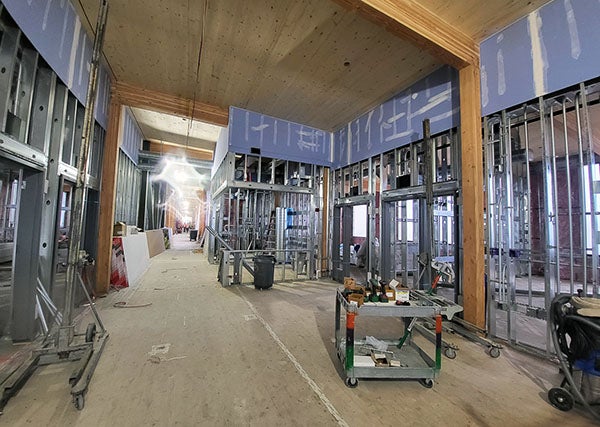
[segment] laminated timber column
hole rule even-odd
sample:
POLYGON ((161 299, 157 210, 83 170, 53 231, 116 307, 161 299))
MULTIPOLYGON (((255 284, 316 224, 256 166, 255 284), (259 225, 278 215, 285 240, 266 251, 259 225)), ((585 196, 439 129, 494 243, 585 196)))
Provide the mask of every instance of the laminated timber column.
POLYGON ((108 292, 110 284, 112 242, 117 170, 119 148, 121 139, 122 111, 122 105, 112 93, 109 109, 108 127, 105 140, 102 167, 100 201, 100 208, 98 234, 98 253, 96 263, 96 295, 104 295, 108 292))
POLYGON ((462 175, 461 187, 463 231, 463 263, 462 283, 464 314, 465 320, 483 329, 485 325, 484 251, 483 204, 483 169, 481 123, 480 70, 478 64, 465 66, 459 70, 460 92, 461 163, 462 175))

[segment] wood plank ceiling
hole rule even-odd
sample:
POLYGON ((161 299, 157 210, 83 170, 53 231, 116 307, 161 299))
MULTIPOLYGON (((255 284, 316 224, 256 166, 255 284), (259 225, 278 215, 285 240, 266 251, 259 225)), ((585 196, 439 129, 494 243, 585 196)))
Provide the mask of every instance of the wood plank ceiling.
MULTIPOLYGON (((364 18, 354 10, 344 8, 333 1, 319 0, 169 0, 111 0, 104 49, 105 56, 117 81, 139 87, 224 108, 236 106, 329 130, 335 129, 382 102, 442 65, 438 59, 364 18)), ((420 4, 477 42, 542 5, 549 0, 460 0, 419 0, 420 4)), ((94 24, 98 0, 75 0, 76 7, 94 24)))

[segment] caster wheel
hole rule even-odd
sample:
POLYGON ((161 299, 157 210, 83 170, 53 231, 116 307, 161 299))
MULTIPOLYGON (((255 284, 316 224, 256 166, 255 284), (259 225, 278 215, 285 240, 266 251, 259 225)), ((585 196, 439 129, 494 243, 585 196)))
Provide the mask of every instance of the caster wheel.
POLYGON ((356 388, 358 385, 358 379, 354 378, 348 377, 345 381, 346 386, 350 388, 356 388))
POLYGON ((552 405, 558 409, 562 411, 568 411, 572 409, 574 402, 574 400, 570 392, 563 388, 556 387, 549 390, 548 395, 549 400, 552 405))
POLYGON ((77 410, 81 410, 84 408, 85 400, 83 394, 78 394, 73 396, 73 403, 75 407, 77 410))
POLYGON ((93 342, 96 334, 96 324, 94 323, 89 323, 86 329, 85 338, 85 342, 93 342))
POLYGON ((498 358, 500 355, 500 349, 496 347, 492 347, 489 349, 489 353, 490 357, 494 358, 498 358))
POLYGON ((419 380, 420 384, 426 388, 432 388, 434 384, 434 382, 433 380, 428 378, 429 379, 421 379, 419 380))
POLYGON ((457 355, 455 350, 449 347, 445 349, 444 354, 448 359, 455 359, 457 355))

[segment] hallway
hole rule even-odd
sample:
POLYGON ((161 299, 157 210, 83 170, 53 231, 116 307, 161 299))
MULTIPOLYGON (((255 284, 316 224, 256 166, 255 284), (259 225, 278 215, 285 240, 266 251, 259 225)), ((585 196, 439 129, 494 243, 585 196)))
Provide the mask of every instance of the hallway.
MULTIPOLYGON (((546 390, 559 382, 557 367, 506 348, 499 359, 491 359, 480 347, 456 337, 449 337, 461 348, 455 360, 444 359, 440 377, 433 389, 425 389, 415 381, 361 381, 357 389, 344 386, 333 343, 335 283, 327 281, 279 284, 269 291, 258 291, 249 286, 222 288, 216 279, 216 267, 208 264, 204 255, 190 250, 171 249, 154 258, 149 269, 136 287, 113 293, 97 302, 110 337, 86 396, 86 407, 76 412, 71 402, 67 380, 71 367, 65 364, 40 368, 16 397, 9 402, 0 418, 0 425, 98 426, 293 425, 426 425, 529 426, 535 420, 535 425, 563 425, 586 426, 592 421, 576 409, 566 416, 545 402, 546 390), (113 303, 124 300, 131 308, 116 308, 113 303)), ((366 325, 367 333, 380 332, 399 325, 390 321, 382 327, 372 322, 366 325)))

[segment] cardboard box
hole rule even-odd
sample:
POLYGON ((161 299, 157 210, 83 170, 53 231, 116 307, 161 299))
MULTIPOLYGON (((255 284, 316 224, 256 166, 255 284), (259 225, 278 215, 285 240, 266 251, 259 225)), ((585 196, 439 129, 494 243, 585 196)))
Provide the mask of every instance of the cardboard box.
POLYGON ((403 303, 405 302, 409 302, 410 300, 410 290, 411 289, 398 287, 395 291, 396 296, 395 300, 403 303))
POLYGON ((113 232, 113 236, 127 236, 128 228, 127 230, 127 225, 123 222, 117 222, 114 226, 113 232))
POLYGON ((380 367, 386 367, 390 366, 390 359, 391 361, 394 354, 395 353, 393 353, 389 351, 376 351, 372 350, 371 353, 371 357, 375 363, 375 366, 379 368, 380 367))
POLYGON ((344 287, 347 289, 349 289, 355 286, 356 286, 356 282, 354 278, 349 277, 345 277, 344 280, 344 287))
POLYGON ((351 293, 353 294, 349 294, 347 298, 348 302, 356 302, 359 308, 364 302, 364 296, 363 294, 355 293, 351 293))

